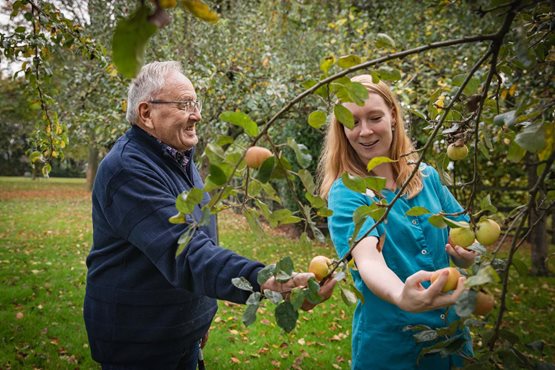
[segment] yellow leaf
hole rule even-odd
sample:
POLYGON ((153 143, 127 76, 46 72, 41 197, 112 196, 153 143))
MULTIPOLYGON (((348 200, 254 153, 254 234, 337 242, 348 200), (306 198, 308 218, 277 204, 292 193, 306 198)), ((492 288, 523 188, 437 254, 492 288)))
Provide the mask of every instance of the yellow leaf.
POLYGON ((514 84, 510 87, 509 92, 510 96, 514 96, 517 88, 517 86, 518 85, 514 84))
POLYGON ((219 20, 219 15, 215 12, 209 8, 210 7, 200 0, 183 0, 181 3, 184 8, 190 12, 196 17, 208 22, 214 23, 219 20))

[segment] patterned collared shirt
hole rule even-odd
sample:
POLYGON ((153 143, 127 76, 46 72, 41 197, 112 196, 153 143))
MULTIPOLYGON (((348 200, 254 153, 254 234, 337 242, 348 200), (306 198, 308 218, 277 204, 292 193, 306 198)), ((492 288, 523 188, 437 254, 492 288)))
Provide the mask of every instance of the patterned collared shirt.
POLYGON ((176 149, 158 140, 160 144, 162 144, 166 152, 175 160, 176 160, 179 165, 185 170, 188 163, 190 159, 191 151, 192 150, 179 151, 176 149))

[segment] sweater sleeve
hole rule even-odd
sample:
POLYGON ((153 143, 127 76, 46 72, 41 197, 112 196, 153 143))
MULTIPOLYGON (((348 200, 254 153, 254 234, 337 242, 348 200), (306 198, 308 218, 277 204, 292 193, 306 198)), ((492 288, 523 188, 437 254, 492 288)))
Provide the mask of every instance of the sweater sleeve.
POLYGON ((177 213, 175 202, 176 197, 164 179, 148 171, 123 171, 113 177, 108 187, 105 206, 103 210, 104 216, 116 234, 130 243, 134 247, 139 249, 174 287, 186 289, 196 294, 244 304, 250 293, 232 286, 231 279, 235 277, 244 277, 250 281, 256 291, 260 289, 256 280, 258 272, 264 265, 241 256, 216 244, 204 227, 199 227, 193 234, 189 243, 183 251, 178 254, 178 239, 192 224, 192 217, 187 214, 188 223, 176 225, 169 223, 168 219, 177 213))

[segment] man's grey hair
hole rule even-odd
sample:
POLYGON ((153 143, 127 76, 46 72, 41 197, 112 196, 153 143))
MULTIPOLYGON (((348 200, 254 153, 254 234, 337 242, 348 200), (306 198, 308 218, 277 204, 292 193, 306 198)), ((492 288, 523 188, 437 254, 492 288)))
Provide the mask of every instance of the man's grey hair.
POLYGON ((181 64, 176 61, 166 61, 164 62, 154 62, 144 65, 137 76, 131 83, 128 90, 127 108, 126 117, 127 121, 133 125, 138 123, 138 107, 140 103, 153 99, 158 92, 163 88, 167 75, 173 72, 183 73, 181 64))

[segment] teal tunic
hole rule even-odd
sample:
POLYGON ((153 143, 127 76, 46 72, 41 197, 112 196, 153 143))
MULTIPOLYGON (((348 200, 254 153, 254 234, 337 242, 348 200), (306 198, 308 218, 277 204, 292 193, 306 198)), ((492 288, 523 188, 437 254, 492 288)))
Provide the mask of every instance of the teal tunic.
MULTIPOLYGON (((453 366, 462 366, 462 359, 458 356, 442 357, 438 354, 423 356, 417 366, 417 358, 422 348, 433 342, 417 344, 412 336, 414 332, 402 330, 408 325, 423 324, 433 328, 444 327, 458 319, 453 306, 447 312, 445 308, 419 313, 412 313, 404 311, 373 294, 364 283, 358 271, 352 270, 353 279, 358 290, 364 295, 365 303, 358 302, 353 319, 352 334, 352 369, 449 369, 453 366)), ((419 194, 411 199, 400 197, 391 209, 386 222, 379 225, 369 235, 378 237, 385 233, 386 237, 382 252, 388 266, 403 282, 411 275, 420 270, 432 271, 449 266, 449 257, 444 248, 448 238, 448 228, 441 229, 433 226, 427 220, 430 215, 442 211, 448 213, 458 212, 463 209, 446 187, 442 185, 436 170, 429 166, 422 164, 423 189, 419 194), (432 213, 420 216, 406 216, 405 212, 416 205, 426 208, 432 213)), ((352 191, 345 186, 342 180, 338 178, 329 191, 329 207, 333 212, 328 221, 331 238, 339 256, 343 256, 349 251, 349 241, 354 230, 353 213, 361 205, 370 205, 378 200, 370 190, 365 194, 352 191)), ((358 236, 365 234, 376 222, 368 217, 358 236)), ((473 355, 468 330, 464 330, 467 340, 465 351, 467 355, 473 355)), ((382 194, 390 203, 396 193, 385 189, 382 194)), ((465 219, 466 215, 458 218, 465 219)))

